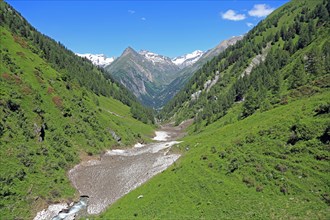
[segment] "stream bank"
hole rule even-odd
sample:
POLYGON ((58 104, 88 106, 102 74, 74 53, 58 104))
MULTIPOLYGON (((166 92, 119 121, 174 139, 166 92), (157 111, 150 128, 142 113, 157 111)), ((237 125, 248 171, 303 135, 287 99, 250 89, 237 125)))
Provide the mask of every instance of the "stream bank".
MULTIPOLYGON (((160 130, 155 132, 156 136, 152 139, 158 142, 147 144, 143 144, 137 143, 133 148, 127 149, 113 149, 108 151, 99 158, 83 162, 77 165, 69 171, 69 176, 70 180, 79 193, 88 197, 88 205, 82 204, 81 209, 87 210, 87 214, 98 214, 105 210, 110 205, 123 196, 136 188, 148 180, 155 175, 163 171, 177 160, 181 156, 170 152, 171 147, 179 143, 177 139, 185 136, 184 129, 192 123, 189 121, 176 126, 170 124, 162 126, 160 130)), ((58 213, 64 209, 67 214, 76 203, 68 208, 68 204, 55 204, 51 205, 46 209, 38 213, 34 220, 54 219, 74 219, 74 217, 80 210, 75 209, 73 214, 66 216, 63 213, 64 218, 58 213)))

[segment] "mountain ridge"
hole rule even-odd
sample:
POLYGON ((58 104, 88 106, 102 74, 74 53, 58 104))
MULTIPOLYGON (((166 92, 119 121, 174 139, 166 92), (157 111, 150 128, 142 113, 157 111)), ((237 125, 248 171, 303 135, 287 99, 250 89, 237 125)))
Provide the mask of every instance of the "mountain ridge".
MULTIPOLYGON (((193 65, 196 62, 203 56, 204 52, 200 50, 196 50, 190 53, 185 54, 177 57, 172 58, 152 52, 148 50, 144 49, 137 52, 142 55, 149 60, 155 63, 160 62, 171 62, 178 66, 178 67, 182 68, 193 65)), ((94 65, 99 66, 104 68, 112 63, 116 58, 117 57, 107 57, 107 56, 103 54, 99 54, 85 53, 84 54, 78 53, 74 53, 79 56, 86 58, 91 61, 94 65)), ((133 48, 129 46, 123 51, 122 56, 126 49, 127 50, 134 50, 133 48)))
POLYGON ((131 47, 127 47, 121 55, 111 64, 105 67, 105 70, 119 82, 121 83, 133 93, 144 105, 158 109, 160 108, 176 94, 194 72, 203 64, 220 53, 229 46, 234 44, 243 37, 240 36, 238 37, 233 37, 227 40, 222 41, 215 47, 205 52, 198 50, 188 54, 178 57, 172 59, 162 55, 145 50, 138 52, 131 47))

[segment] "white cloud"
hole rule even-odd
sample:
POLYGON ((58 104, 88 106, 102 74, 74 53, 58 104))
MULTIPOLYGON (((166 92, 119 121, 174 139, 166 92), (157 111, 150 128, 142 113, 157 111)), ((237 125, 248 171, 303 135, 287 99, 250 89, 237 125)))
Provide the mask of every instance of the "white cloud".
POLYGON ((269 5, 263 4, 258 4, 254 5, 253 9, 252 9, 247 13, 251 16, 258 17, 264 17, 268 15, 274 11, 275 9, 270 7, 269 5))
POLYGON ((238 14, 233 10, 229 10, 224 13, 222 13, 222 18, 228 20, 237 21, 244 20, 246 18, 245 14, 238 14))
POLYGON ((245 24, 249 27, 253 27, 255 25, 252 23, 248 22, 245 24))
POLYGON ((128 13, 133 14, 136 12, 133 10, 128 10, 128 13))
POLYGON ((146 18, 144 17, 141 18, 142 21, 146 21, 146 18))

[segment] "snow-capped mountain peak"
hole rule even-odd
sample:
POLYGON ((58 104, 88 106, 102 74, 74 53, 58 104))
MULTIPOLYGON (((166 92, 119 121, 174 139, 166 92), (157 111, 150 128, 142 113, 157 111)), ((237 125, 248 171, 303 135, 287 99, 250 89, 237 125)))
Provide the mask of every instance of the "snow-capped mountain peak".
POLYGON ((115 59, 114 57, 110 57, 110 58, 107 57, 103 54, 88 54, 90 53, 82 54, 77 53, 75 54, 81 57, 84 57, 91 61, 94 65, 102 67, 105 67, 111 64, 115 59))
POLYGON ((156 63, 167 63, 171 62, 171 59, 165 56, 161 55, 145 50, 142 50, 138 53, 143 56, 148 60, 151 61, 155 64, 156 63))
POLYGON ((196 50, 191 53, 187 54, 177 57, 173 58, 172 61, 175 64, 181 68, 192 65, 200 59, 204 53, 204 52, 200 50, 196 50))

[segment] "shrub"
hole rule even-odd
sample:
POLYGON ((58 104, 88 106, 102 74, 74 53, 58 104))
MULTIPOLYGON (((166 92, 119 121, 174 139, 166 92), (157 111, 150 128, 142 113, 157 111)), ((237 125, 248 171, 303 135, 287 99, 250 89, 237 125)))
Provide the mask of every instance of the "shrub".
POLYGON ((203 160, 207 160, 208 159, 207 155, 202 155, 200 159, 203 160))
POLYGON ((57 96, 54 96, 52 99, 53 103, 57 106, 55 107, 62 108, 63 107, 63 103, 61 97, 57 96))
POLYGON ((320 105, 315 109, 316 115, 319 115, 326 114, 330 113, 330 102, 326 103, 323 103, 320 105))
POLYGON ((245 142, 247 143, 251 143, 255 142, 256 136, 255 135, 250 133, 251 134, 248 134, 245 138, 245 142))
POLYGON ((20 105, 16 103, 11 100, 8 100, 7 102, 7 106, 11 111, 15 111, 14 112, 19 110, 20 109, 20 105))
POLYGON ((282 172, 282 173, 287 171, 287 167, 285 165, 281 164, 277 164, 275 167, 275 169, 281 172, 282 172))
POLYGON ((4 133, 4 126, 0 121, 0 138, 4 133))
POLYGON ((31 87, 30 87, 26 85, 24 85, 21 89, 22 93, 25 95, 29 95, 33 92, 32 91, 31 87))
POLYGON ((235 157, 230 163, 228 167, 228 173, 233 173, 235 171, 239 168, 239 163, 235 157))
POLYGON ((222 159, 226 157, 226 153, 227 152, 223 151, 221 153, 220 151, 219 157, 222 159))
POLYGON ((286 186, 281 186, 280 189, 280 193, 281 191, 284 195, 288 194, 288 190, 286 186))
POLYGON ((211 153, 213 153, 213 154, 217 152, 216 148, 214 147, 216 146, 212 146, 211 149, 211 153))
POLYGON ((330 127, 328 126, 324 131, 324 133, 319 137, 317 138, 324 144, 329 144, 330 140, 330 127))
POLYGON ((54 93, 54 88, 50 87, 47 88, 47 93, 50 94, 54 93))
POLYGON ((263 186, 261 185, 257 185, 256 188, 256 192, 262 192, 263 190, 263 186))
POLYGON ((248 176, 244 176, 242 181, 249 187, 253 187, 254 185, 254 179, 253 178, 248 176))

